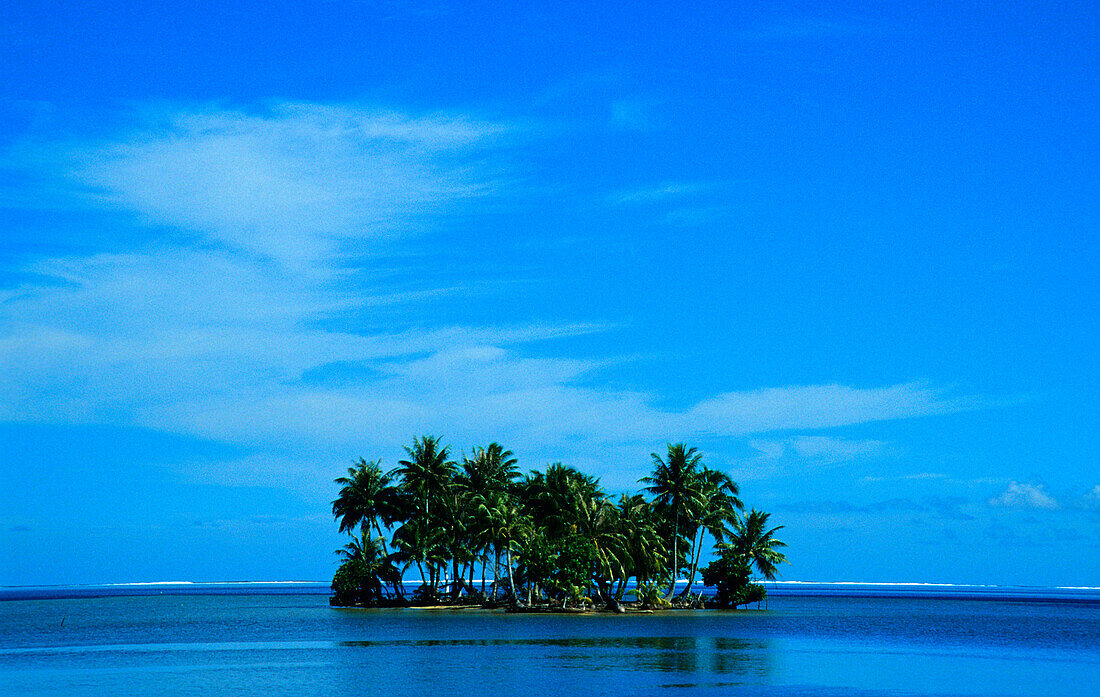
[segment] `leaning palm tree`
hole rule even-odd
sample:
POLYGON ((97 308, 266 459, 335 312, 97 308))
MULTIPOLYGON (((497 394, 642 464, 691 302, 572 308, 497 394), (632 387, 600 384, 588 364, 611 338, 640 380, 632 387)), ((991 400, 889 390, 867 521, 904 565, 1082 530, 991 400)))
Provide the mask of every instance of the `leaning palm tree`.
POLYGON ((690 572, 687 585, 681 593, 681 597, 688 597, 695 579, 703 547, 703 535, 710 532, 716 543, 722 543, 730 531, 730 526, 734 526, 738 521, 738 511, 743 510, 743 504, 739 497, 739 486, 724 473, 703 466, 698 474, 699 496, 697 503, 701 504, 701 508, 693 511, 691 517, 696 524, 691 533, 693 555, 690 560, 690 572))
POLYGON ((651 475, 641 479, 641 483, 647 484, 644 490, 653 495, 659 508, 666 513, 672 526, 672 554, 671 565, 672 577, 666 599, 671 598, 675 590, 676 581, 682 562, 679 545, 681 533, 687 521, 691 530, 695 527, 690 522, 692 512, 701 508, 700 478, 698 468, 703 456, 693 447, 689 448, 683 443, 668 443, 667 461, 655 453, 651 454, 654 469, 651 475))
POLYGON ((787 546, 784 542, 774 538, 774 533, 785 526, 767 529, 769 513, 753 509, 743 521, 736 521, 730 543, 718 547, 728 546, 737 552, 749 565, 754 566, 765 579, 774 581, 778 572, 777 565, 783 563, 789 563, 784 554, 778 549, 787 546))

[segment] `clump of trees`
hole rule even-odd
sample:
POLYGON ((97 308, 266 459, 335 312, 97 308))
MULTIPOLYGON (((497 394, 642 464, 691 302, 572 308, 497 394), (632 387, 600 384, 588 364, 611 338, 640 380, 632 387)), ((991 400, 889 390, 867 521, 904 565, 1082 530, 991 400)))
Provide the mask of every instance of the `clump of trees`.
POLYGON ((697 578, 718 589, 714 605, 734 607, 763 599, 765 590, 751 581, 753 571, 774 580, 778 565, 786 561, 774 533, 783 526, 767 529, 768 514, 754 510, 744 517, 739 487, 727 475, 704 466, 700 452, 681 443, 669 444, 665 455, 652 454, 652 472, 640 480, 642 493, 611 498, 600 486, 598 479, 559 463, 521 474, 515 454, 494 442, 457 462, 435 436, 422 436, 405 448, 408 457, 387 473, 378 461, 358 460, 336 483, 341 487, 331 509, 350 542, 337 553, 343 558, 331 585, 333 605, 398 606, 411 604, 468 603, 534 608, 599 606, 618 610, 628 591, 643 609, 701 604, 700 596, 691 594, 697 578), (707 534, 714 542, 715 560, 701 570, 699 566, 707 534), (410 593, 402 580, 415 567, 421 584, 410 593), (688 582, 677 595, 676 580, 685 576, 688 582))

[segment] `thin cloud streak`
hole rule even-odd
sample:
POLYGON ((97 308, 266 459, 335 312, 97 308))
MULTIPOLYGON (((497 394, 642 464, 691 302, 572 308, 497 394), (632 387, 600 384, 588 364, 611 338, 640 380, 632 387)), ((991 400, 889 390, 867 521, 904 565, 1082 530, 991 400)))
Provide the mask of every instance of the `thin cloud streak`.
POLYGON ((795 386, 726 393, 701 402, 688 412, 687 418, 715 434, 740 434, 782 430, 830 428, 877 421, 950 413, 979 407, 981 403, 975 398, 951 396, 944 390, 915 382, 876 388, 858 388, 835 384, 795 386))
POLYGON ((832 463, 880 455, 886 452, 887 444, 877 440, 853 440, 823 436, 813 436, 804 435, 784 439, 750 440, 749 445, 766 459, 778 459, 786 457, 793 457, 821 462, 832 463))

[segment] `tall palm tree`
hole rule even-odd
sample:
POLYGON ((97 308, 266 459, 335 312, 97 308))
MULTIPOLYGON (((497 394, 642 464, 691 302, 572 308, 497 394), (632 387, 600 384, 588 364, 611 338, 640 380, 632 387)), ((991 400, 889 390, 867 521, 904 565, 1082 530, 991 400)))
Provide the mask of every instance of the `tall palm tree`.
POLYGON ((638 586, 662 579, 669 562, 669 554, 663 538, 658 531, 658 521, 652 505, 641 495, 632 495, 622 494, 618 504, 618 519, 624 542, 624 554, 622 560, 624 571, 615 594, 616 600, 621 600, 625 591, 626 581, 633 576, 638 586))
POLYGON ((423 586, 427 587, 433 595, 438 583, 438 567, 446 562, 446 542, 442 529, 428 524, 426 520, 418 517, 408 520, 394 532, 393 541, 397 549, 394 559, 405 564, 403 571, 414 563, 418 568, 423 586))
POLYGON ((667 461, 655 453, 651 454, 654 469, 651 475, 639 480, 646 484, 645 491, 653 495, 660 509, 667 513, 668 518, 672 525, 672 577, 666 599, 671 598, 675 590, 675 584, 682 562, 679 545, 685 515, 690 518, 691 512, 701 508, 701 496, 698 469, 703 456, 693 447, 689 448, 683 443, 668 443, 667 461))
POLYGON ((478 511, 476 515, 486 535, 486 541, 495 548, 496 560, 494 567, 494 599, 499 581, 498 571, 501 553, 505 554, 505 566, 512 598, 516 597, 515 581, 513 571, 512 552, 520 541, 534 528, 534 522, 530 516, 525 513, 513 497, 503 493, 498 492, 477 498, 478 511))
POLYGON ((627 542, 619 524, 618 508, 600 492, 600 496, 590 498, 578 493, 575 504, 576 518, 576 532, 592 543, 597 563, 594 581, 605 602, 612 606, 614 583, 625 575, 627 542))
POLYGON ((733 549, 766 579, 774 581, 778 570, 777 565, 783 563, 789 563, 785 555, 777 550, 788 545, 774 537, 774 533, 785 526, 777 526, 767 530, 769 513, 753 509, 743 521, 736 521, 729 546, 733 549))
POLYGON ((455 500, 467 533, 470 556, 468 569, 472 586, 476 562, 479 557, 482 568, 482 594, 484 595, 490 555, 495 552, 493 568, 494 596, 497 590, 499 579, 499 566, 501 551, 492 535, 491 513, 497 509, 502 497, 508 496, 518 475, 518 462, 511 450, 506 450, 499 443, 493 442, 487 446, 474 448, 472 457, 463 457, 461 469, 455 477, 457 496, 455 500))
POLYGON ((432 504, 442 501, 444 495, 452 485, 457 469, 456 462, 449 460, 449 446, 440 447, 440 439, 430 435, 414 438, 413 447, 405 446, 409 459, 399 461, 400 466, 390 473, 402 478, 401 488, 410 494, 416 507, 416 513, 430 518, 432 504))
POLYGON ((698 473, 698 487, 700 508, 691 512, 691 518, 695 525, 691 532, 692 552, 688 582, 681 594, 682 598, 689 595, 696 576, 703 547, 703 535, 709 532, 717 543, 722 543, 733 525, 738 522, 738 511, 743 510, 743 502, 738 498, 739 486, 724 473, 703 466, 698 473))
POLYGON ((340 522, 339 532, 350 532, 361 526, 364 540, 370 538, 375 532, 383 541, 383 550, 387 552, 382 527, 383 522, 387 527, 402 516, 402 508, 398 490, 391 484, 392 478, 383 472, 379 461, 367 461, 360 457, 358 461, 348 469, 348 475, 334 480, 341 488, 337 497, 332 503, 333 516, 340 522))
POLYGON ((518 462, 511 450, 505 450, 499 443, 493 442, 484 448, 475 448, 472 458, 463 458, 462 469, 456 479, 465 489, 474 494, 484 494, 490 491, 505 491, 519 474, 518 462))
POLYGON ((454 548, 453 540, 456 531, 454 521, 455 511, 449 496, 452 492, 457 466, 449 457, 449 446, 440 446, 440 439, 430 435, 414 438, 413 445, 404 447, 409 459, 399 461, 399 467, 390 472, 391 476, 400 477, 400 489, 409 498, 411 513, 404 527, 414 522, 418 524, 404 537, 409 540, 422 541, 430 540, 431 544, 429 548, 406 551, 420 558, 421 563, 427 563, 431 587, 436 589, 448 558, 453 559, 446 551, 454 548), (423 556, 430 552, 431 557, 423 556))
POLYGON ((546 472, 533 471, 517 485, 517 493, 524 508, 545 530, 548 539, 559 539, 576 530, 579 514, 577 508, 578 501, 605 498, 606 494, 600 488, 598 479, 582 473, 574 468, 555 463, 547 466, 546 472))

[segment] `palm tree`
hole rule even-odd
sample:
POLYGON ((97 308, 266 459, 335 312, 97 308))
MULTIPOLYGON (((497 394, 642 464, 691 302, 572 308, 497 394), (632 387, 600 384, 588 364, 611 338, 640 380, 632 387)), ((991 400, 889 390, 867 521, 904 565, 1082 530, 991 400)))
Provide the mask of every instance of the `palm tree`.
POLYGON ((364 539, 370 538, 374 531, 383 541, 383 550, 387 553, 381 524, 390 525, 402 516, 402 508, 398 490, 391 485, 392 479, 381 470, 380 461, 368 462, 360 457, 358 462, 348 469, 348 475, 334 480, 341 488, 337 497, 332 503, 332 511, 335 518, 340 521, 339 532, 351 532, 361 525, 364 539))
POLYGON ((499 580, 499 566, 501 549, 497 547, 491 533, 492 528, 491 515, 500 504, 502 497, 508 496, 518 474, 518 462, 511 451, 504 449, 499 443, 493 442, 487 446, 475 448, 472 457, 464 457, 461 470, 455 477, 456 489, 459 493, 456 502, 466 529, 471 555, 468 568, 471 586, 479 551, 482 570, 482 594, 484 595, 490 553, 495 552, 493 571, 495 595, 499 580))
POLYGON ((414 439, 412 447, 405 446, 409 459, 399 461, 399 467, 390 472, 391 476, 401 477, 400 489, 410 499, 412 512, 402 529, 416 522, 403 535, 405 553, 428 567, 428 580, 433 590, 438 586, 441 566, 444 570, 447 559, 453 557, 446 552, 453 548, 457 530, 454 525, 456 512, 451 498, 457 466, 449 457, 449 447, 440 445, 440 439, 430 435, 414 439))
POLYGON ((687 597, 694 582, 703 547, 703 535, 708 531, 717 543, 722 543, 730 531, 727 525, 735 525, 738 521, 738 511, 743 510, 743 502, 738 498, 739 486, 724 473, 703 466, 698 475, 699 496, 698 503, 702 504, 701 508, 692 512, 692 517, 697 524, 691 535, 693 551, 687 585, 681 593, 681 597, 687 597))
MULTIPOLYGON (((489 532, 489 536, 496 548, 498 559, 502 550, 505 556, 505 565, 513 604, 517 599, 513 566, 512 553, 518 543, 528 535, 534 527, 534 521, 511 496, 503 495, 482 498, 479 504, 479 514, 489 532)), ((497 574, 494 568, 494 581, 497 582, 497 574)), ((494 598, 496 584, 494 583, 494 598)))
POLYGON ((753 509, 743 522, 739 520, 735 523, 732 538, 728 546, 731 547, 766 579, 774 581, 778 570, 777 565, 781 563, 789 563, 786 556, 777 549, 788 546, 785 543, 773 537, 774 533, 785 526, 779 526, 766 530, 770 514, 753 509))
POLYGON ((667 547, 658 530, 658 521, 652 505, 641 495, 632 495, 622 494, 618 506, 618 520, 624 541, 624 554, 622 560, 624 571, 615 594, 616 600, 621 600, 625 591, 626 581, 633 576, 638 587, 654 581, 660 582, 667 568, 669 560, 667 547))
POLYGON ((555 463, 547 466, 545 473, 533 471, 517 485, 517 493, 526 511, 545 529, 547 538, 553 540, 559 539, 576 530, 579 514, 577 506, 578 501, 607 497, 599 485, 599 480, 560 463, 555 463))
POLYGON ((671 598, 675 590, 676 579, 682 564, 679 547, 683 518, 702 507, 698 467, 703 455, 693 447, 689 448, 683 443, 672 444, 668 443, 667 462, 655 453, 651 454, 654 469, 651 475, 639 480, 646 485, 645 490, 654 496, 657 504, 665 512, 673 526, 672 535, 672 577, 666 599, 671 598))
POLYGON ((342 557, 343 561, 333 585, 334 599, 339 603, 355 602, 366 605, 375 605, 381 602, 384 596, 384 587, 388 585, 401 596, 401 573, 395 564, 392 556, 384 553, 381 543, 382 538, 368 539, 361 540, 352 534, 351 542, 335 552, 342 557))
POLYGON ((438 584, 438 567, 446 561, 446 544, 442 529, 429 524, 422 518, 415 518, 406 522, 394 532, 393 541, 397 549, 393 559, 405 563, 405 569, 415 563, 419 570, 423 586, 429 588, 432 595, 438 584))
POLYGON ((410 459, 398 461, 400 466, 390 473, 402 478, 401 488, 412 496, 418 514, 427 517, 431 517, 431 503, 440 501, 452 485, 457 469, 455 462, 449 460, 449 446, 440 447, 439 439, 429 434, 420 438, 414 438, 413 447, 404 446, 410 459))
POLYGON ((466 490, 474 494, 484 494, 490 491, 505 491, 519 474, 518 462, 511 450, 504 450, 500 444, 493 442, 484 448, 475 448, 472 459, 463 457, 462 472, 455 478, 466 490))
POLYGON ((597 564, 594 581, 604 600, 609 606, 613 606, 613 591, 614 583, 625 575, 627 542, 619 524, 618 510, 601 491, 599 496, 588 498, 578 493, 575 504, 576 517, 576 532, 591 543, 595 552, 597 564))

